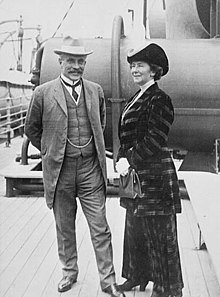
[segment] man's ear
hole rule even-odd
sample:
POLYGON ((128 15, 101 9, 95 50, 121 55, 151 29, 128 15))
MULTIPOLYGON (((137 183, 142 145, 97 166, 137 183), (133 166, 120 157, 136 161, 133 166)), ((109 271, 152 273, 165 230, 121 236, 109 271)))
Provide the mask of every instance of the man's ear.
POLYGON ((60 58, 58 58, 58 61, 61 66, 62 60, 61 58, 60 58))

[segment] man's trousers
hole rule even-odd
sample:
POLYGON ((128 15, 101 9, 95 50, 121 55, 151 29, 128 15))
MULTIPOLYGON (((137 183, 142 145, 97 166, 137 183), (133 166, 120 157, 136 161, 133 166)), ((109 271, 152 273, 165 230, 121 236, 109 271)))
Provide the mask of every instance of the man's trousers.
POLYGON ((65 157, 56 188, 55 200, 53 208, 56 224, 58 247, 58 252, 60 260, 63 266, 63 272, 64 276, 68 275, 76 279, 78 274, 76 236, 75 224, 77 208, 77 204, 76 197, 78 197, 84 214, 87 220, 89 226, 91 238, 94 249, 100 278, 101 288, 104 289, 111 284, 115 282, 115 273, 113 263, 113 257, 111 239, 111 233, 106 219, 105 194, 104 181, 97 157, 75 158, 65 157))

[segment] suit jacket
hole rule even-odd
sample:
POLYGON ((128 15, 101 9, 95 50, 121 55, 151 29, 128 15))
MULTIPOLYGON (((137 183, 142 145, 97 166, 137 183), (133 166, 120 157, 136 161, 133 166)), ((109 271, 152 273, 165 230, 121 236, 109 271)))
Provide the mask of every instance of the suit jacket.
MULTIPOLYGON (((121 146, 119 150, 118 159, 121 157, 126 157, 132 167, 136 169, 139 176, 144 197, 133 200, 129 199, 121 199, 121 206, 133 209, 135 214, 140 216, 151 215, 173 214, 181 211, 181 207, 180 200, 178 182, 176 171, 167 145, 169 132, 174 119, 174 112, 172 103, 170 97, 160 89, 156 83, 148 88, 129 110, 125 115, 123 119, 121 118, 119 124, 119 137, 121 146)), ((129 104, 133 98, 126 103, 129 104)))
MULTIPOLYGON (((57 182, 63 161, 67 139, 67 107, 62 84, 59 77, 37 87, 34 92, 29 107, 25 123, 25 133, 33 145, 41 151, 42 159, 43 176, 46 201, 49 208, 53 207, 54 196, 57 182)), ((103 131, 105 127, 106 119, 106 109, 104 95, 103 91, 100 85, 97 84, 84 79, 82 79, 82 86, 84 89, 86 106, 89 119, 93 133, 95 145, 100 166, 106 186, 107 180, 105 150, 103 131)))

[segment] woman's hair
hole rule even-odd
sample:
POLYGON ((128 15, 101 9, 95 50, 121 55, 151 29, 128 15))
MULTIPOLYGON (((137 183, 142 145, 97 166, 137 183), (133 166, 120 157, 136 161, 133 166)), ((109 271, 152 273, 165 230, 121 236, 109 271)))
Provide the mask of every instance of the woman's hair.
POLYGON ((155 73, 154 77, 154 81, 156 81, 160 80, 160 79, 163 74, 163 69, 162 67, 155 64, 149 64, 149 65, 151 69, 151 71, 155 73))

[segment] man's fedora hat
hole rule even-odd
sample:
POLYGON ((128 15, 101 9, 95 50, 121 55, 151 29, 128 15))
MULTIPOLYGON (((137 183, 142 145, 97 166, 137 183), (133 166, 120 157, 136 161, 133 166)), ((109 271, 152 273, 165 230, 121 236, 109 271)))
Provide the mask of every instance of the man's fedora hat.
POLYGON ((127 59, 128 63, 131 63, 135 61, 141 61, 146 62, 149 64, 154 64, 159 66, 162 67, 163 71, 163 76, 168 73, 169 68, 169 64, 168 59, 165 52, 164 51, 160 46, 154 43, 152 43, 148 45, 135 50, 133 49, 129 51, 127 55, 127 59))
POLYGON ((79 56, 85 56, 89 55, 93 53, 93 51, 86 51, 81 40, 79 39, 74 39, 70 36, 68 36, 63 39, 63 42, 60 49, 54 49, 54 52, 59 55, 63 54, 67 54, 79 56))

